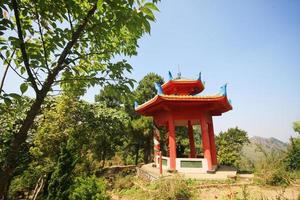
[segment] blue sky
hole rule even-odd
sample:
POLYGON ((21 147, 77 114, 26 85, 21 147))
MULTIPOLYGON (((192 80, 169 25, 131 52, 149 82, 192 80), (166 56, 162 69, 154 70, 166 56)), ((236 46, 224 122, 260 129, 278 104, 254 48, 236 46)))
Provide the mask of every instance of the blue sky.
MULTIPOLYGON (((197 78, 200 71, 202 72, 202 78, 206 83, 204 94, 216 94, 223 83, 228 83, 228 95, 233 104, 233 110, 213 119, 216 134, 229 128, 237 126, 247 131, 250 136, 275 137, 287 142, 289 137, 298 135, 292 130, 292 122, 300 119, 300 0, 249 0, 245 1, 233 0, 191 0, 187 1, 169 0, 163 0, 158 5, 160 12, 156 14, 157 21, 152 24, 151 35, 145 35, 139 42, 138 56, 127 58, 135 70, 129 76, 139 81, 149 72, 154 72, 162 76, 167 80, 168 70, 172 71, 175 77, 179 67, 183 77, 190 78, 197 78)), ((19 92, 18 86, 20 82, 10 70, 7 77, 15 77, 7 80, 5 88, 12 92, 19 92)), ((94 95, 99 93, 100 87, 95 87, 88 90, 84 98, 89 101, 94 101, 94 95)))
MULTIPOLYGON (((214 117, 216 133, 237 126, 247 131, 250 136, 275 137, 287 142, 289 137, 298 135, 292 130, 292 122, 300 119, 300 1, 269 0, 252 0, 247 1, 229 0, 223 1, 209 0, 179 1, 164 0, 158 5, 160 12, 156 14, 157 21, 152 24, 151 35, 144 36, 139 43, 138 56, 127 59, 135 69, 130 76, 138 80, 150 72, 154 72, 162 76, 167 80, 167 73, 170 69, 175 76, 179 67, 183 77, 196 78, 200 70, 206 85, 205 94, 216 94, 222 84, 228 83, 228 95, 233 103, 233 110, 218 117, 214 117)), ((99 92, 99 88, 93 88, 87 93, 86 98, 92 101, 95 93, 99 92)))

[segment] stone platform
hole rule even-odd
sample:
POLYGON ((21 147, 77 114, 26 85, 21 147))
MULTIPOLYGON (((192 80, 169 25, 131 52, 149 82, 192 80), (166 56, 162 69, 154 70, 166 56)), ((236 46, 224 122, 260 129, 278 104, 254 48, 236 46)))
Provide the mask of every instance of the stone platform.
POLYGON ((179 173, 181 172, 175 173, 170 173, 166 170, 163 170, 163 171, 162 175, 160 175, 159 170, 159 168, 153 167, 154 162, 149 164, 146 164, 137 169, 137 175, 142 178, 152 181, 157 179, 162 176, 162 177, 170 177, 175 175, 176 174, 182 175, 183 177, 188 179, 205 180, 225 180, 229 178, 234 178, 237 176, 237 172, 235 168, 227 166, 219 166, 215 173, 210 174, 204 173, 179 173))

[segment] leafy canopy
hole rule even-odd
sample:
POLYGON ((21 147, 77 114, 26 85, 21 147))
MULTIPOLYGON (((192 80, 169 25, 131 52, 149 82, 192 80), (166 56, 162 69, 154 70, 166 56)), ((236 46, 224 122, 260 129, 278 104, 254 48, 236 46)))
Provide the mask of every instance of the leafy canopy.
POLYGON ((241 159, 241 152, 242 148, 245 143, 249 143, 249 138, 248 140, 247 132, 236 127, 237 128, 231 128, 229 129, 225 132, 221 132, 216 138, 217 154, 219 163, 222 164, 229 165, 237 167, 239 167, 241 159))

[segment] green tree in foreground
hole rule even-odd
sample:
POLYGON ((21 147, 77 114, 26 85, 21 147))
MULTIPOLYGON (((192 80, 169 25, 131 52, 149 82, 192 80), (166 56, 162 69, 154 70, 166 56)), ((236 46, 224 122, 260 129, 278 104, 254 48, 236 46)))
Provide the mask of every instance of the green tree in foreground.
POLYGON ((297 121, 293 123, 293 127, 294 131, 300 134, 300 121, 297 121))
MULTIPOLYGON (((290 144, 288 148, 287 155, 286 163, 289 170, 300 170, 300 138, 299 136, 294 138, 292 136, 290 139, 290 144)), ((298 122, 294 122, 293 125, 294 131, 299 133, 300 135, 300 121, 296 121, 298 122)))
MULTIPOLYGON (((44 102, 46 97, 55 85, 78 94, 83 94, 85 88, 92 85, 98 84, 102 85, 109 82, 115 82, 120 84, 133 83, 123 76, 123 71, 131 71, 131 67, 125 60, 114 63, 110 61, 116 54, 129 56, 136 55, 137 41, 143 34, 150 31, 150 22, 155 20, 153 11, 158 10, 152 1, 124 0, 75 0, 67 1, 63 0, 51 1, 40 0, 34 1, 14 0, 10 1, 6 0, 0 2, 0 57, 7 70, 12 69, 24 82, 19 86, 22 94, 30 87, 36 94, 26 115, 20 120, 18 128, 13 133, 6 152, 1 159, 0 167, 0 199, 4 198, 10 182, 18 165, 18 160, 22 146, 27 140, 29 131, 44 102)), ((0 97, 9 105, 12 99, 22 97, 4 90, 3 85, 5 78, 3 76, 0 87, 0 97)), ((17 123, 12 126, 17 127, 17 123)))
POLYGON ((71 186, 72 182, 72 173, 74 168, 76 164, 76 160, 72 154, 71 152, 65 144, 61 144, 61 150, 59 158, 56 166, 54 171, 51 176, 49 183, 48 190, 48 195, 47 199, 50 200, 56 200, 67 199, 69 194, 69 187, 71 186))
POLYGON ((231 128, 226 131, 227 132, 222 132, 217 136, 216 137, 217 155, 219 163, 221 164, 233 166, 239 168, 240 163, 241 159, 241 152, 242 148, 245 143, 249 143, 249 139, 247 135, 247 132, 236 127, 237 128, 231 128))
POLYGON ((76 178, 75 183, 72 188, 70 192, 69 199, 72 200, 105 200, 110 198, 106 192, 106 190, 105 181, 94 176, 90 176, 92 177, 80 177, 76 178))

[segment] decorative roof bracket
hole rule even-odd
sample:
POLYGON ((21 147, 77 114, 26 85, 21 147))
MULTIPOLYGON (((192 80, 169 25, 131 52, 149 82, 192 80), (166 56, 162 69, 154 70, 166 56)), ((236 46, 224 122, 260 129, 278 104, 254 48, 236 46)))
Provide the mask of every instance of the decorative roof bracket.
POLYGON ((201 81, 201 72, 199 72, 198 80, 201 81))
POLYGON ((163 95, 163 91, 161 85, 159 83, 155 83, 155 87, 157 91, 158 96, 159 95, 163 95))
POLYGON ((139 106, 137 101, 134 101, 134 107, 135 109, 139 106))
POLYGON ((169 81, 173 80, 173 77, 171 72, 169 71, 168 70, 169 80, 169 81))
POLYGON ((220 87, 220 94, 223 96, 227 96, 227 83, 225 84, 224 85, 220 87))

